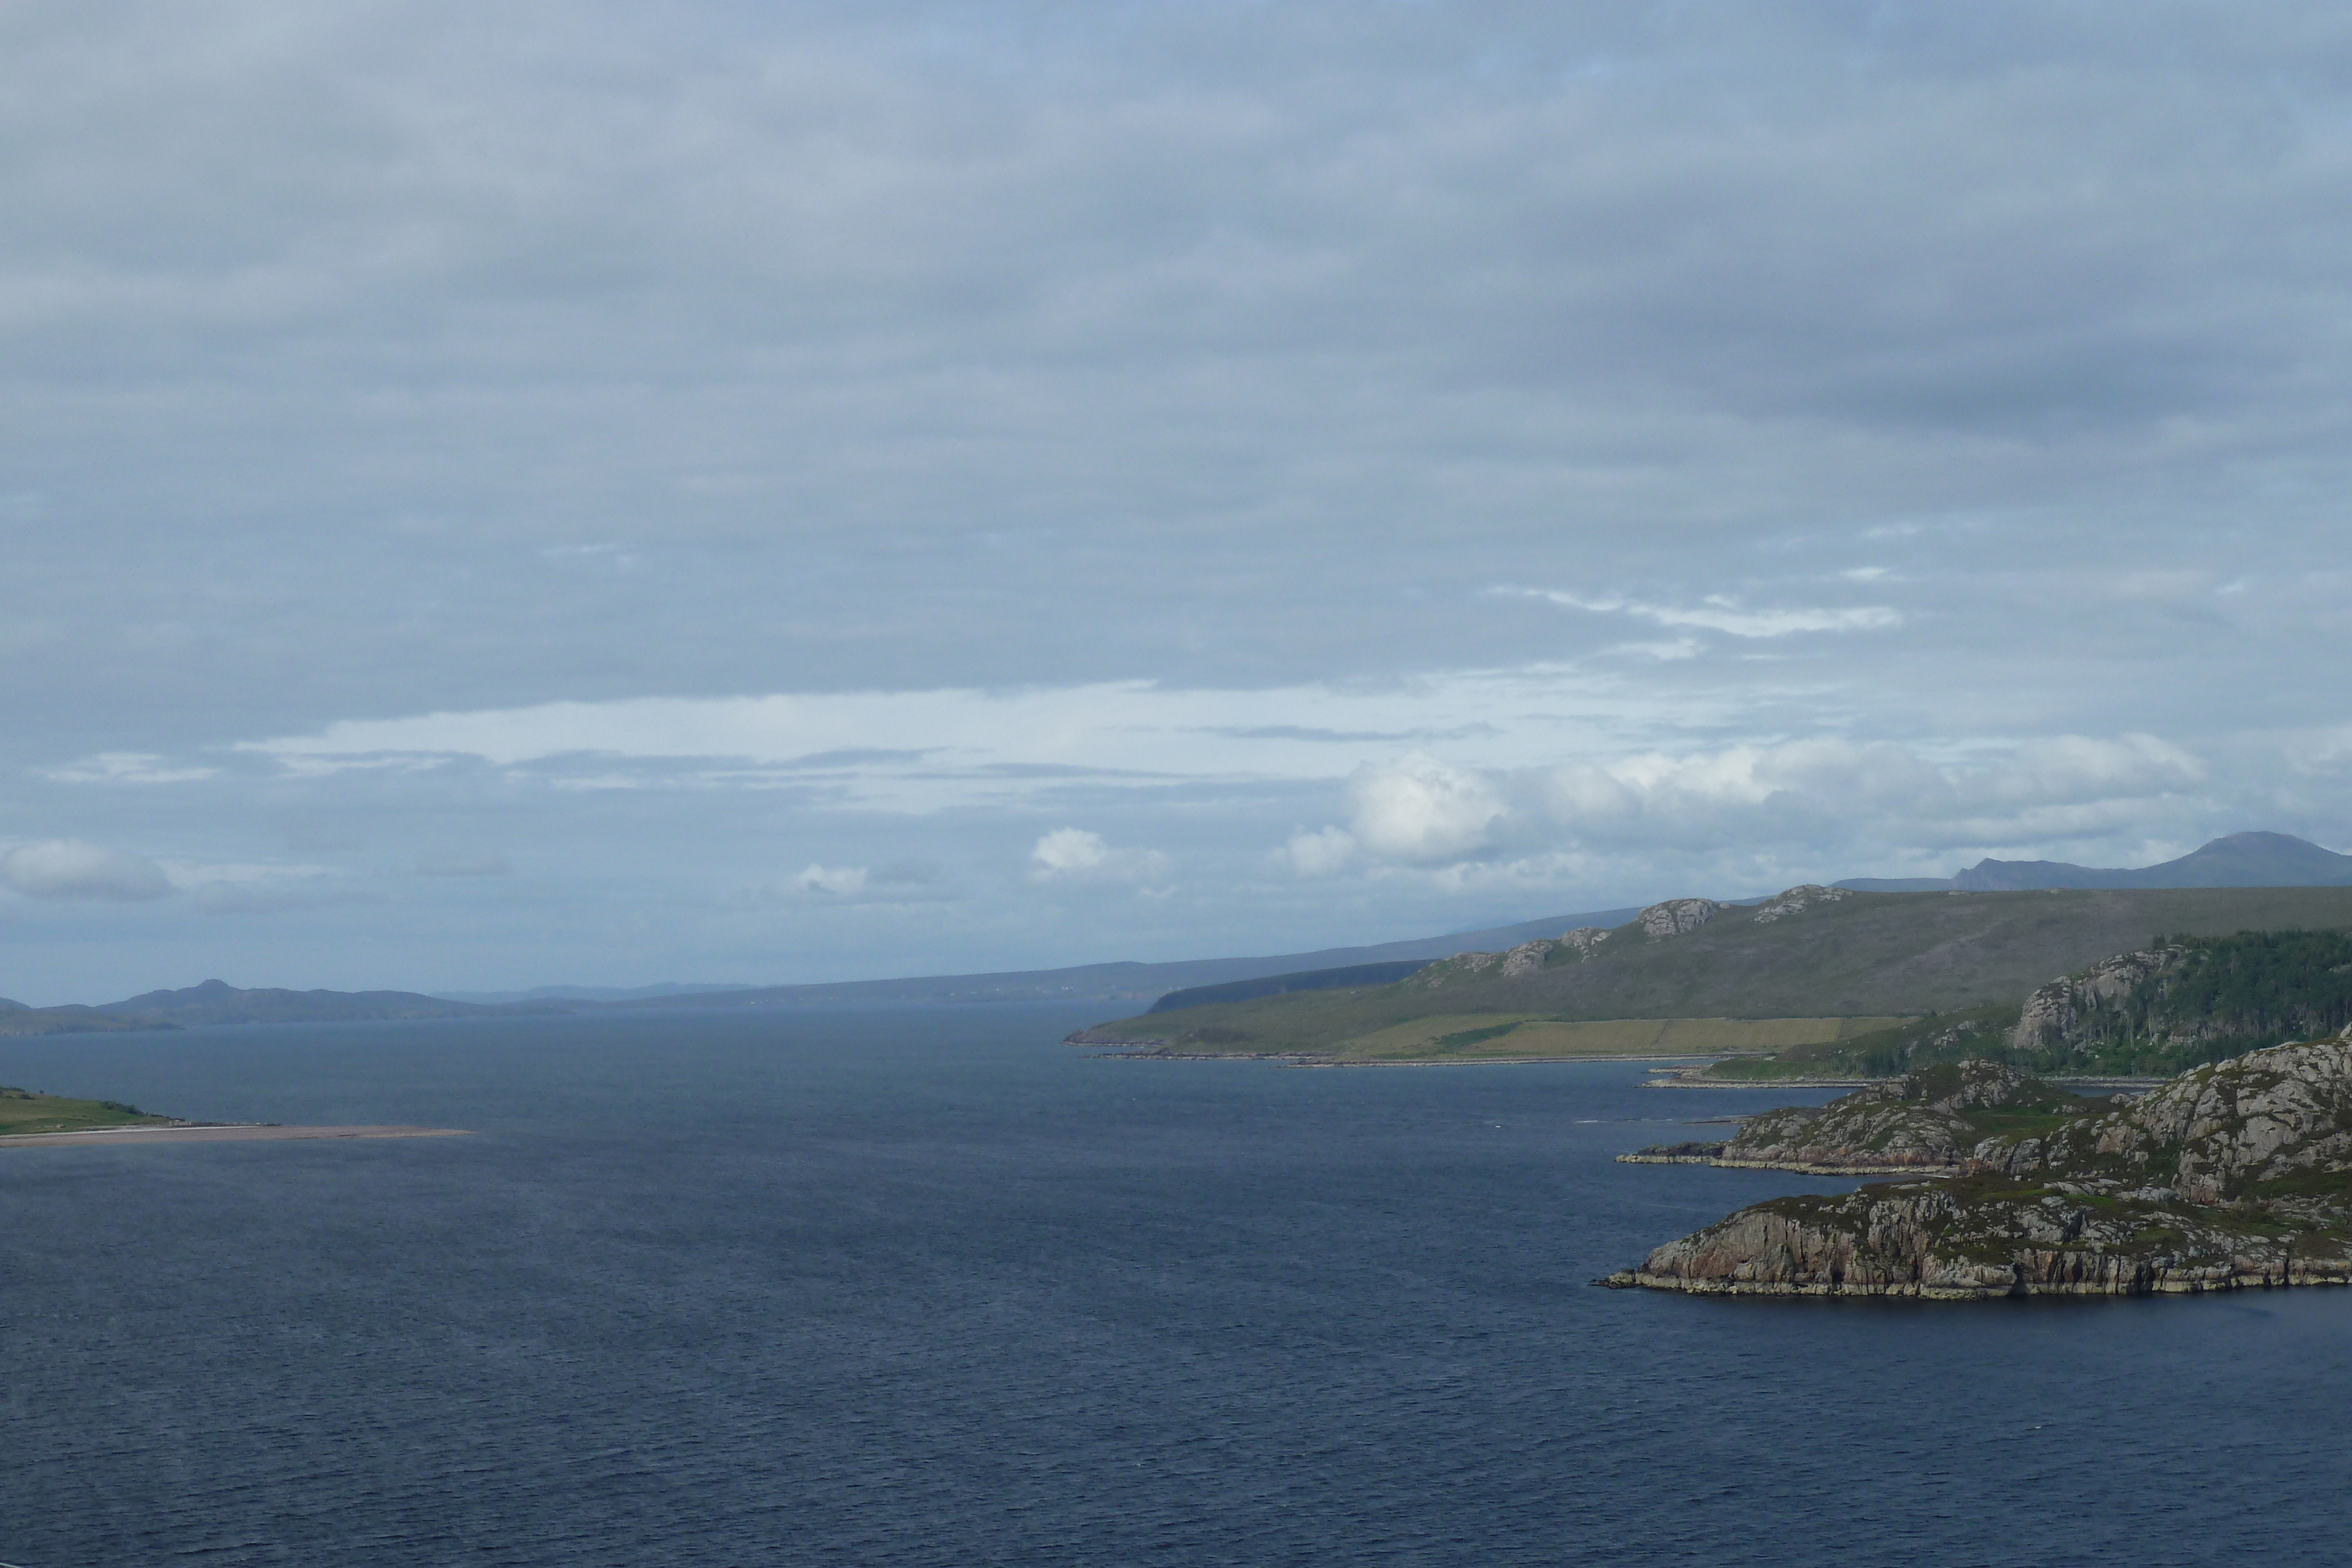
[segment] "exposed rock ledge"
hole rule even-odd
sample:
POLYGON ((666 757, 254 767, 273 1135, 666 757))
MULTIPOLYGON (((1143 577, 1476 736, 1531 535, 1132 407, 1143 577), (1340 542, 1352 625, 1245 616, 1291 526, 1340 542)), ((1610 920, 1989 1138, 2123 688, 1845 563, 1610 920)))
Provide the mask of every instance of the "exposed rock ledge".
POLYGON ((1714 1155, 1683 1153, 1704 1145, 1643 1152, 1650 1159, 1826 1167, 1842 1158, 1857 1165, 1900 1149, 1918 1156, 1958 1154, 1958 1175, 1867 1186, 1849 1195, 1796 1195, 1748 1207, 1596 1283, 1721 1294, 1915 1297, 1938 1301, 2043 1294, 2120 1295, 2352 1282, 2352 1039, 2279 1046, 2187 1072, 2127 1105, 2076 1101, 2084 1110, 2031 1113, 2028 1102, 2074 1098, 1991 1063, 1975 1062, 1875 1087, 1820 1108, 1767 1113, 1714 1155), (1744 1149, 1805 1158, 1735 1159, 1744 1149), (1996 1128, 1961 1149, 1958 1133, 1996 1128))

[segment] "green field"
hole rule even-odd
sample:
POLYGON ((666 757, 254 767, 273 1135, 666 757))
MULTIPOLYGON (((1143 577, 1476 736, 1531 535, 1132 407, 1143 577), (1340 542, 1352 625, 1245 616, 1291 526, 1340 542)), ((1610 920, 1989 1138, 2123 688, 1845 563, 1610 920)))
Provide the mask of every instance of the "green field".
POLYGON ((171 1118, 145 1113, 134 1106, 114 1102, 46 1095, 21 1089, 0 1087, 0 1135, 8 1135, 85 1130, 92 1128, 168 1124, 171 1118))

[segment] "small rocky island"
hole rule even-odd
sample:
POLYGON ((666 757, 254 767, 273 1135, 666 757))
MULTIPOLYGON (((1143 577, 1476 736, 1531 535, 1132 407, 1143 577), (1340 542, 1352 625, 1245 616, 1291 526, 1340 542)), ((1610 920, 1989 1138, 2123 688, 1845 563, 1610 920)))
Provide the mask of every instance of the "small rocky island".
POLYGON ((1762 1202, 1651 1253, 1640 1266, 1607 1276, 1597 1284, 1725 1294, 1910 1297, 1943 1301, 2048 1294, 2117 1295, 2352 1282, 2352 1030, 2329 1039, 2273 1047, 2193 1069, 2130 1101, 2078 1097, 2015 1068, 1980 1060, 1927 1068, 1815 1107, 1778 1110, 1750 1119, 1728 1143, 1664 1145, 1622 1157, 1638 1163, 1701 1163, 1833 1174, 1910 1176, 1843 1195, 1800 1195, 1762 1202))

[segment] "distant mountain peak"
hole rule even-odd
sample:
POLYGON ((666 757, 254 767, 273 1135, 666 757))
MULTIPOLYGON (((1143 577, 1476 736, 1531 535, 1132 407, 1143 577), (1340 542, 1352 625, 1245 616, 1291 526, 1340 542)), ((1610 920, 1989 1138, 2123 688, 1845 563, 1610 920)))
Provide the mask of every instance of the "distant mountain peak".
POLYGON ((2242 887, 2352 885, 2352 855, 2341 854, 2295 836, 2269 831, 2248 831, 2225 835, 2172 861, 2141 868, 2096 868, 2059 862, 1983 860, 1949 879, 1948 885, 1954 891, 2018 891, 2060 889, 2242 887))

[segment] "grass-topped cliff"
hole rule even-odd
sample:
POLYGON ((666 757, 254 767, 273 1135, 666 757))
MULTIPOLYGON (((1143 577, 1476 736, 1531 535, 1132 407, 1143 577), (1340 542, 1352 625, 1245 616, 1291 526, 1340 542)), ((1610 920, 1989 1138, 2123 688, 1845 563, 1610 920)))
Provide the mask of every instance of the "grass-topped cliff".
MULTIPOLYGON (((1580 1054, 1559 1047, 1585 1024, 1679 1020, 1687 1034, 1709 1025, 1721 1043, 1657 1041, 1625 1054, 1743 1050, 1878 1051, 1881 1071, 1897 1071, 1918 1053, 1894 1038, 1905 1030, 1949 1032, 1956 1019, 1998 1034, 2001 1011, 2013 1030, 2021 1003, 2053 976, 2083 970, 2115 954, 2148 947, 2160 932, 2189 941, 2261 930, 2352 931, 2352 888, 2172 889, 1960 894, 1874 894, 1807 886, 1753 907, 1672 900, 1616 928, 1567 933, 1498 954, 1462 955, 1387 985, 1304 991, 1149 1014, 1083 1030, 1074 1043, 1119 1044, 1190 1055, 1292 1055, 1337 1061, 1503 1059, 1580 1054), (1806 1032, 1810 1040, 1772 1039, 1769 1026, 1806 1032)), ((1946 1060, 1971 1052, 1948 1041, 1946 1060)))

